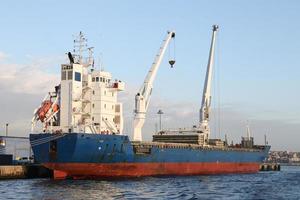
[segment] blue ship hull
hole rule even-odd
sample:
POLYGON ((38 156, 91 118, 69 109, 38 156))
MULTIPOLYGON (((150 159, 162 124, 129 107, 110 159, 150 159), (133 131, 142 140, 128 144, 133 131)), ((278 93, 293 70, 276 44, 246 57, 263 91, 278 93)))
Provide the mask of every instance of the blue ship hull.
POLYGON ((207 174, 232 173, 252 173, 259 171, 259 164, 264 161, 268 154, 270 146, 262 146, 253 149, 231 148, 218 148, 202 147, 198 145, 147 142, 137 143, 131 142, 127 136, 123 135, 110 135, 94 134, 71 133, 62 135, 48 134, 31 134, 30 138, 35 160, 47 167, 54 170, 55 178, 63 178, 67 177, 80 178, 115 177, 129 177, 160 175, 184 175, 207 174))

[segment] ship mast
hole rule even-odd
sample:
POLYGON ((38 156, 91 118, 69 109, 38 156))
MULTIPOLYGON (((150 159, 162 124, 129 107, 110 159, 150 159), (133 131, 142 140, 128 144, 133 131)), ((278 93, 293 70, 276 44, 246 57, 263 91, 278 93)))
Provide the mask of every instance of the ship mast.
POLYGON ((249 123, 248 121, 246 127, 247 135, 247 139, 250 140, 251 139, 251 135, 249 123))
POLYGON ((87 40, 84 36, 84 34, 80 31, 79 35, 74 39, 74 44, 73 55, 76 59, 76 62, 80 64, 84 63, 83 62, 83 51, 85 51, 87 46, 87 40))
POLYGON ((208 141, 210 132, 209 126, 209 122, 210 116, 209 117, 210 112, 211 102, 211 95, 212 75, 212 70, 214 59, 214 53, 215 45, 216 33, 218 29, 218 25, 213 25, 212 34, 211 44, 210 49, 208 62, 205 80, 203 92, 202 102, 200 112, 200 119, 199 124, 200 122, 200 128, 203 132, 205 136, 205 141, 208 141))

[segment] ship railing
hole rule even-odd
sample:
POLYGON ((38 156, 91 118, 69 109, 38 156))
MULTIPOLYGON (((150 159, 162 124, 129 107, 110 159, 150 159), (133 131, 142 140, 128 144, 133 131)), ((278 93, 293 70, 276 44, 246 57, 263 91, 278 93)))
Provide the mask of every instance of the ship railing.
POLYGON ((68 134, 55 134, 52 136, 50 136, 34 140, 30 141, 30 143, 32 147, 35 146, 41 145, 47 143, 51 141, 56 140, 65 136, 66 135, 68 134))
POLYGON ((179 134, 177 135, 184 134, 199 134, 203 133, 203 131, 199 129, 195 128, 185 128, 181 129, 170 129, 162 130, 157 132, 156 135, 166 135, 179 134))

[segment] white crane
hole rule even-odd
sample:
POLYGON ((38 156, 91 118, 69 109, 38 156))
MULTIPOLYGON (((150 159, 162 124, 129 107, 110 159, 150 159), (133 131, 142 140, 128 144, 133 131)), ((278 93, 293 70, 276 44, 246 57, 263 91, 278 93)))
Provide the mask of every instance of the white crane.
POLYGON ((200 112, 200 128, 203 132, 205 136, 205 141, 208 141, 210 132, 209 125, 209 118, 211 102, 211 94, 212 74, 212 70, 214 59, 214 55, 215 43, 216 33, 218 29, 218 25, 213 25, 213 29, 210 49, 208 62, 206 74, 204 87, 203 92, 202 102, 200 112))
MULTIPOLYGON (((175 32, 169 31, 166 38, 163 42, 162 46, 161 46, 159 51, 155 58, 155 59, 146 77, 142 86, 137 94, 136 93, 135 100, 135 104, 133 128, 133 140, 136 141, 140 141, 142 140, 142 136, 141 131, 145 121, 145 116, 149 105, 151 93, 152 92, 153 84, 158 69, 160 65, 168 45, 171 40, 171 39, 175 37, 175 32)), ((171 68, 175 62, 175 60, 171 60, 168 62, 171 64, 171 68)))

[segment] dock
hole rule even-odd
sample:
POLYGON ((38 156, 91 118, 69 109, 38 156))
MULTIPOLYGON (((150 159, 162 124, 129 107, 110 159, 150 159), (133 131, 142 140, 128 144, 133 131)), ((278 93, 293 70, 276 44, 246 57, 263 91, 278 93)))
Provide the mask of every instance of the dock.
POLYGON ((0 179, 18 179, 37 178, 48 178, 53 177, 53 172, 50 170, 46 168, 41 165, 37 164, 28 164, 26 165, 6 165, 0 166, 0 179))
POLYGON ((276 163, 262 163, 260 166, 260 171, 280 171, 281 169, 281 168, 280 164, 276 163))

